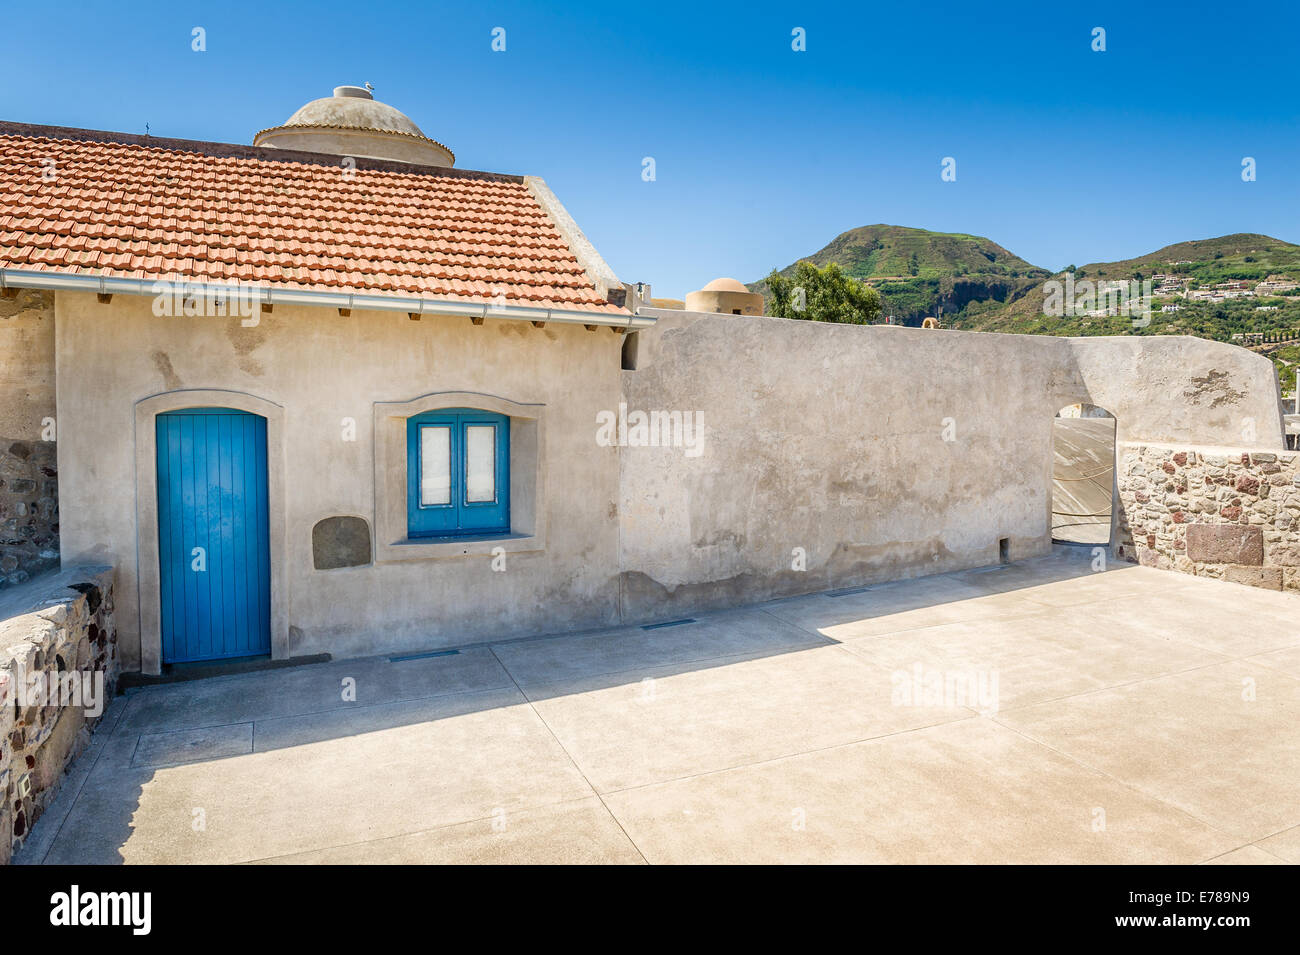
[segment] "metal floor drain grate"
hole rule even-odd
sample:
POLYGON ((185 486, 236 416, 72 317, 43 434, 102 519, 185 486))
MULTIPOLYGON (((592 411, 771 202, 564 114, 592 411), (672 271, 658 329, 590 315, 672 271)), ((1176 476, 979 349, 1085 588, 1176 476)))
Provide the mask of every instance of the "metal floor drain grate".
POLYGON ((677 626, 696 622, 695 618, 685 618, 676 620, 652 624, 642 626, 641 629, 646 630, 651 630, 677 626))
POLYGON ((844 589, 826 592, 824 595, 828 597, 838 597, 851 595, 865 592, 871 589, 870 585, 861 587, 844 589))
POLYGON ((423 659, 459 655, 460 650, 454 649, 453 650, 435 651, 414 654, 395 656, 389 656, 389 662, 395 663, 423 659))

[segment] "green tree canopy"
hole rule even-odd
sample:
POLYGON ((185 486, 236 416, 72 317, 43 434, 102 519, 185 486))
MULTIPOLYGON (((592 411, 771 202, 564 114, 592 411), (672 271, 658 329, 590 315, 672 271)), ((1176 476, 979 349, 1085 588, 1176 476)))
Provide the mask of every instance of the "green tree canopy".
POLYGON ((776 317, 854 324, 870 324, 878 320, 882 312, 881 297, 875 289, 845 274, 838 264, 833 262, 821 268, 806 260, 796 264, 794 277, 786 278, 773 269, 766 281, 770 293, 769 314, 776 317))

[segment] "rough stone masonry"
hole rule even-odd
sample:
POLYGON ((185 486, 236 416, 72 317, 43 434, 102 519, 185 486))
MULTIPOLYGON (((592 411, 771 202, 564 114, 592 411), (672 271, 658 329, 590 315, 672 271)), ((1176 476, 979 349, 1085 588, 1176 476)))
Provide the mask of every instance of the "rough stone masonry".
POLYGON ((59 563, 60 543, 59 539, 58 480, 55 437, 54 293, 10 289, 0 296, 0 428, 0 589, 15 585, 59 563))
POLYGON ((120 667, 114 619, 114 571, 108 567, 71 568, 30 582, 19 590, 6 592, 6 606, 36 609, 0 620, 0 797, 0 864, 7 863, 53 798, 69 763, 87 746, 92 731, 115 692, 120 667), (100 687, 97 712, 85 706, 63 705, 57 698, 51 706, 32 699, 32 686, 67 686, 72 675, 100 687))
POLYGON ((1128 443, 1121 448, 1118 487, 1122 511, 1119 522, 1117 554, 1145 565, 1271 589, 1300 591, 1300 453, 1128 443))

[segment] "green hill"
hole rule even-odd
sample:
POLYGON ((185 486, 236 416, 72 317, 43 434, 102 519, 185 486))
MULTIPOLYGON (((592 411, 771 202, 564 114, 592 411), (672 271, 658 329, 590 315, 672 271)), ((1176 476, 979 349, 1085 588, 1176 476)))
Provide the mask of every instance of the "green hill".
MULTIPOLYGON (((919 229, 879 224, 845 231, 822 249, 806 258, 821 267, 835 261, 852 277, 868 281, 882 294, 885 314, 917 326, 925 316, 942 314, 945 322, 974 303, 1011 303, 1047 278, 1050 273, 1027 262, 986 238, 965 234, 932 232, 919 229)), ((749 289, 766 294, 766 280, 750 283, 749 289)), ((784 275, 792 274, 796 262, 779 271, 784 275)))
MULTIPOLYGON (((1129 315, 1045 315, 1049 280, 1065 285, 1068 270, 1053 274, 1029 263, 984 237, 874 224, 845 232, 807 259, 820 266, 836 261, 850 276, 869 282, 881 292, 885 313, 906 324, 918 325, 926 315, 938 316, 945 327, 996 332, 1074 336, 1140 334, 1183 334, 1230 342, 1234 335, 1256 333, 1284 342, 1296 337, 1289 333, 1300 328, 1300 289, 1260 294, 1254 286, 1270 277, 1300 281, 1300 245, 1263 235, 1246 233, 1178 243, 1135 258, 1072 267, 1076 287, 1082 282, 1147 280, 1159 275, 1178 290, 1153 299, 1149 325, 1135 328, 1129 315), (1240 281, 1251 294, 1219 301, 1198 299, 1185 293, 1214 290, 1214 286, 1240 281)), ((1281 344, 1259 349, 1273 358, 1284 384, 1292 381, 1300 364, 1300 348, 1281 344)), ((750 289, 766 294, 765 280, 749 284, 750 289)), ((795 263, 780 271, 789 276, 795 263)))
MULTIPOLYGON (((1149 327, 1134 329, 1128 316, 1050 316, 1042 314, 1048 292, 1041 281, 1009 301, 976 303, 947 324, 964 329, 1037 334, 1078 335, 1128 334, 1188 334, 1229 342, 1233 334, 1252 332, 1271 334, 1300 326, 1300 296, 1292 294, 1246 296, 1219 302, 1193 300, 1179 295, 1156 296, 1149 327), (1165 305, 1176 306, 1178 310, 1162 311, 1165 305)), ((1252 291, 1257 282, 1277 275, 1300 281, 1300 245, 1258 234, 1238 234, 1179 243, 1133 259, 1087 264, 1074 270, 1075 281, 1125 281, 1150 278, 1155 274, 1171 275, 1188 290, 1209 289, 1221 283, 1241 281, 1252 291)), ((1059 272, 1048 280, 1064 283, 1067 272, 1059 272)))

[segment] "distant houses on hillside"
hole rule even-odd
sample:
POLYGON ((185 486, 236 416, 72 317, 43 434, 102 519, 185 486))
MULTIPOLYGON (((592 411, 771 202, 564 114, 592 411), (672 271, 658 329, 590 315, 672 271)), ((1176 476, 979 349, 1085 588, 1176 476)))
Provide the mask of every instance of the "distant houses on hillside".
POLYGON ((1218 283, 1210 287, 1191 288, 1189 278, 1167 274, 1156 274, 1151 277, 1154 285, 1152 293, 1155 298, 1181 298, 1191 301, 1201 301, 1217 303, 1240 298, 1279 295, 1293 291, 1300 287, 1300 282, 1283 275, 1273 275, 1252 285, 1246 280, 1232 280, 1218 283))

